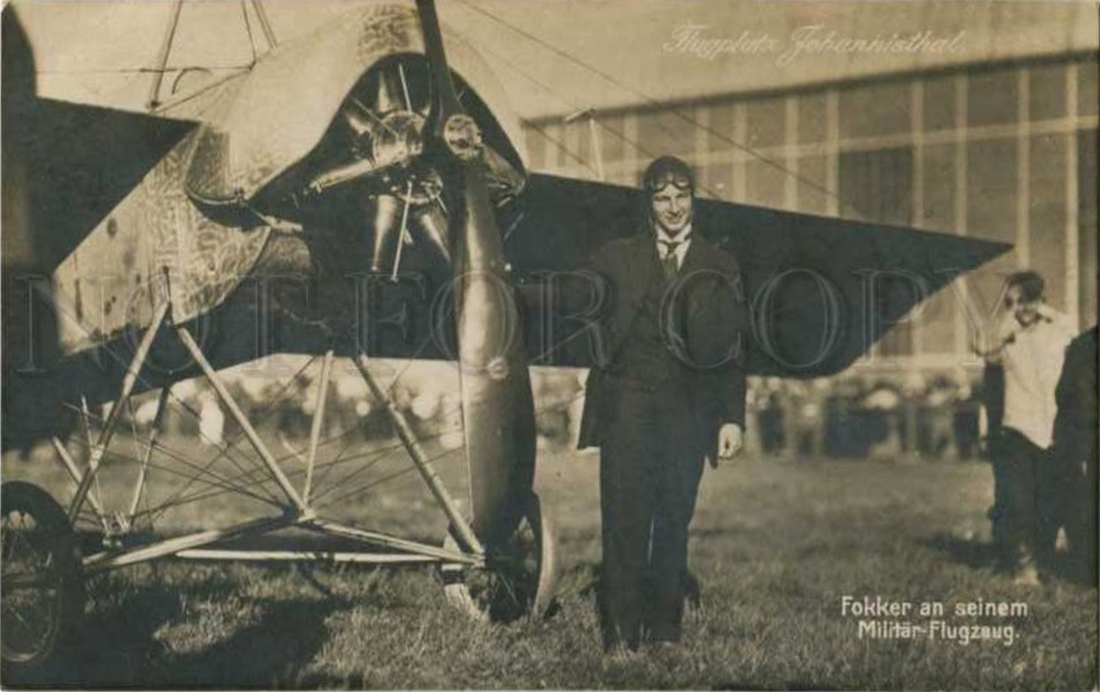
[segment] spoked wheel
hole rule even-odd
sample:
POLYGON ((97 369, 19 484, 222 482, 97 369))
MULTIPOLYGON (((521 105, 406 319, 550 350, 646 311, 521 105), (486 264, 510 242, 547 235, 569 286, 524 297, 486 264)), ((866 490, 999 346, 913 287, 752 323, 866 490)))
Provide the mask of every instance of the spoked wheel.
POLYGON ((2 518, 2 616, 0 620, 0 646, 5 681, 13 681, 41 669, 53 658, 83 612, 83 593, 77 542, 64 511, 50 495, 36 486, 23 482, 3 483, 0 499, 2 518))
MULTIPOLYGON (((479 569, 448 567, 443 570, 445 593, 450 603, 480 621, 510 622, 524 616, 536 618, 545 616, 550 608, 558 575, 554 533, 549 517, 542 513, 538 497, 532 493, 525 505, 522 518, 509 540, 491 550, 486 557, 486 567, 479 569)), ((457 547, 453 539, 448 538, 447 546, 453 550, 457 547)))

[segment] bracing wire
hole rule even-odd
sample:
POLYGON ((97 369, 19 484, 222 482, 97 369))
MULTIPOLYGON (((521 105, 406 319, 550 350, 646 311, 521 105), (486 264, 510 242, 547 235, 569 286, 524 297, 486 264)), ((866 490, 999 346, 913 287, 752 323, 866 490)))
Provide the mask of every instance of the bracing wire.
MULTIPOLYGON (((461 5, 472 11, 482 15, 592 74, 596 75, 611 84, 630 93, 651 106, 666 108, 666 104, 631 86, 537 36, 521 28, 514 25, 486 10, 463 1, 461 5)), ((696 128, 704 131, 736 149, 793 178, 798 182, 834 200, 847 209, 851 206, 835 192, 787 168, 780 163, 763 155, 751 147, 735 140, 726 134, 700 122, 676 108, 671 110, 670 114, 696 128)), ((666 130, 668 126, 660 126, 666 130)))

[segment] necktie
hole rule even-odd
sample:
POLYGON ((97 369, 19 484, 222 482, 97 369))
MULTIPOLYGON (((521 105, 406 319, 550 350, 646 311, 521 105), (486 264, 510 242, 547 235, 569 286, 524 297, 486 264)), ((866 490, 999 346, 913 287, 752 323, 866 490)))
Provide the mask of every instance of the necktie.
POLYGON ((679 268, 676 253, 678 247, 687 240, 687 237, 679 240, 670 241, 658 239, 658 243, 664 248, 664 253, 661 259, 661 263, 666 279, 671 279, 676 276, 679 268))

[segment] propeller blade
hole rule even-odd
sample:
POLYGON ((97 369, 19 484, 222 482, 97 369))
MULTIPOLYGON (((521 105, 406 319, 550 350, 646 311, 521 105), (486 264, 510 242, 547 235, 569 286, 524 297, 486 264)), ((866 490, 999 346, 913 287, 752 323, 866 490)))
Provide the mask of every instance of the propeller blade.
POLYGON ((490 547, 506 540, 519 518, 522 504, 532 491, 535 462, 535 427, 533 403, 521 321, 504 262, 503 245, 485 177, 475 166, 465 166, 465 222, 455 242, 453 262, 457 279, 455 294, 461 397, 465 427, 465 449, 469 470, 473 530, 490 547))
POLYGON ((434 0, 416 0, 424 38, 425 48, 429 63, 432 91, 434 96, 431 111, 434 116, 434 134, 442 139, 445 123, 454 114, 465 114, 457 97, 446 58, 434 0))
POLYGON ((460 163, 465 212, 461 226, 454 235, 452 257, 456 280, 455 304, 458 326, 458 352, 466 457, 469 466, 472 522, 475 533, 489 547, 509 537, 532 491, 535 460, 535 435, 533 401, 520 318, 506 270, 501 234, 489 190, 485 152, 477 124, 468 116, 457 97, 446 58, 434 0, 417 0, 434 95, 430 117, 432 135, 442 140, 455 160, 460 163))

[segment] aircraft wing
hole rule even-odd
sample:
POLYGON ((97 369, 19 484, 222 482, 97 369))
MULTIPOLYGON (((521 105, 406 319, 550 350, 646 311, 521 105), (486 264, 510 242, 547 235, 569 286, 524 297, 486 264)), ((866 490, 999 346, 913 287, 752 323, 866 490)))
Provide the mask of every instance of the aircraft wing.
MULTIPOLYGON (((1007 244, 907 228, 698 199, 694 228, 733 255, 741 269, 744 295, 751 319, 749 374, 801 378, 835 375, 869 351, 891 327, 913 315, 920 305, 962 273, 975 269, 1012 249, 1007 244)), ((331 324, 343 323, 341 353, 352 353, 351 321, 369 355, 391 358, 454 359, 450 317, 445 308, 452 279, 446 268, 426 261, 414 246, 404 256, 399 274, 360 278, 358 293, 350 290, 346 278, 361 269, 362 252, 353 252, 337 238, 326 244, 318 233, 312 248, 314 261, 328 269, 329 280, 293 287, 282 296, 288 314, 306 314, 294 306, 294 294, 317 305, 314 315, 326 315, 331 324)), ((569 276, 585 268, 596 251, 607 242, 638 232, 643 214, 641 194, 634 188, 532 173, 521 196, 498 210, 512 279, 523 295, 568 289, 569 276)), ((586 321, 566 308, 527 303, 523 315, 529 361, 539 365, 589 367, 595 361, 586 321)), ((319 347, 316 331, 300 325, 304 320, 276 319, 278 350, 315 353, 319 347)))
POLYGON ((50 273, 125 196, 164 155, 195 126, 194 122, 45 98, 38 95, 34 53, 17 14, 8 6, 3 13, 3 128, 5 180, 5 201, 19 208, 18 214, 5 214, 4 266, 50 273))
MULTIPOLYGON (((977 268, 1011 249, 1007 244, 905 228, 699 199, 693 228, 732 254, 740 265, 747 303, 752 307, 751 374, 793 377, 815 377, 833 374, 850 365, 914 308, 961 273, 977 268)), ((515 270, 522 273, 568 272, 583 267, 593 252, 609 240, 638 232, 643 211, 639 190, 536 173, 530 178, 514 230, 508 238, 508 248, 515 270)), ((584 324, 556 324, 542 316, 528 321, 534 363, 584 366, 591 365, 591 348, 585 336, 577 332, 584 324)))
MULTIPOLYGON (((695 229, 734 256, 741 268, 745 297, 752 315, 749 374, 800 378, 833 375, 857 361, 890 329, 959 274, 977 268, 1011 249, 1005 244, 952 235, 698 199, 695 229)), ((389 274, 367 276, 362 265, 364 251, 347 245, 346 237, 313 233, 309 253, 318 272, 312 277, 289 278, 278 258, 303 253, 300 238, 272 236, 250 276, 216 308, 194 320, 195 328, 209 335, 207 355, 217 368, 230 367, 275 352, 318 353, 333 344, 338 355, 353 355, 361 344, 375 358, 454 359, 453 316, 448 310, 453 279, 447 267, 426 260, 416 246, 409 248, 395 281, 389 274), (268 260, 275 270, 267 277, 268 260)), ((533 173, 522 195, 500 211, 506 251, 515 284, 527 284, 585 268, 594 252, 608 241, 637 232, 642 211, 639 190, 533 173)), ((529 305, 523 316, 529 359, 538 365, 590 367, 594 354, 582 323, 570 314, 548 314, 529 305)), ((120 357, 111 369, 124 365, 120 357)))
POLYGON ((135 187, 154 165, 194 127, 195 123, 104 108, 36 98, 19 120, 33 124, 22 129, 14 136, 25 139, 21 146, 30 158, 30 210, 37 233, 34 241, 47 268, 52 269, 71 253, 107 214, 135 187))

